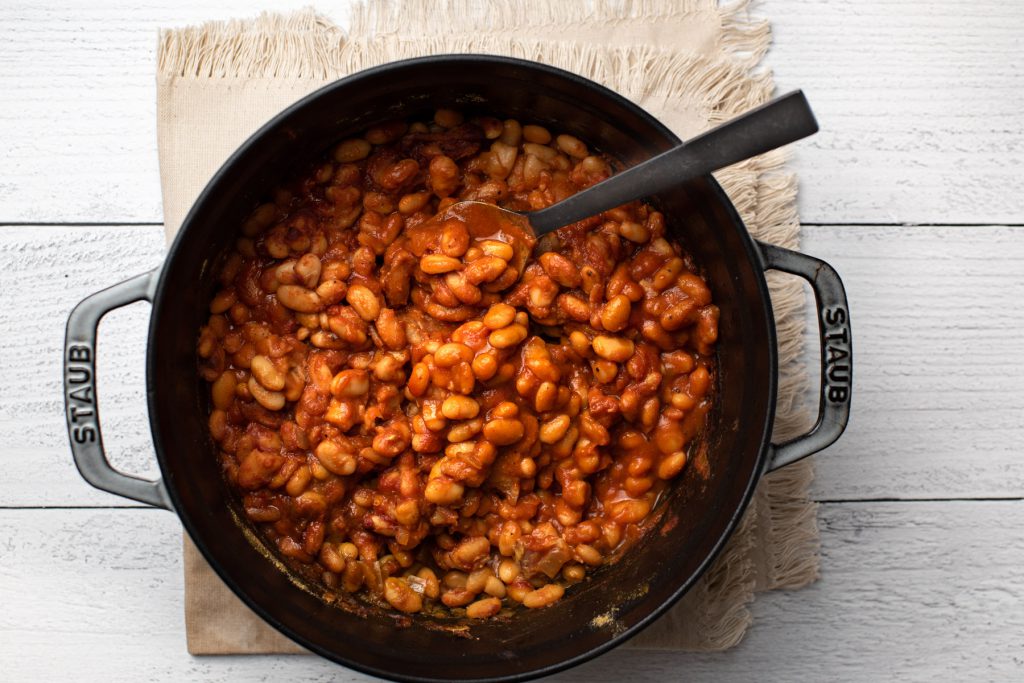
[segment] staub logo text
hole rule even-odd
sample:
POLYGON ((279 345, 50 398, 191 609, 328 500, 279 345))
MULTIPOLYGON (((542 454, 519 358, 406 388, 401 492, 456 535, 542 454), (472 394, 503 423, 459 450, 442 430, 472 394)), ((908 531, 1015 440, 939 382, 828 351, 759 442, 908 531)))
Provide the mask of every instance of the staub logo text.
POLYGON ((833 403, 842 403, 849 399, 852 363, 850 337, 848 323, 849 315, 844 307, 830 307, 823 310, 821 314, 825 327, 823 368, 827 399, 833 403))
POLYGON ((72 441, 79 444, 96 442, 98 434, 96 420, 94 355, 90 346, 81 344, 67 346, 66 369, 67 376, 65 390, 67 394, 67 419, 69 423, 72 441))

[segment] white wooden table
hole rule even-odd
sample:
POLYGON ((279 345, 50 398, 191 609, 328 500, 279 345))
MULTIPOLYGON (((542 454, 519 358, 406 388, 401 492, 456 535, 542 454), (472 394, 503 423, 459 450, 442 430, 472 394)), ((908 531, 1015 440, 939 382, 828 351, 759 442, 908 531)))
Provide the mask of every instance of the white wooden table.
MULTIPOLYGON (((990 0, 763 0, 756 10, 773 21, 776 41, 768 59, 781 88, 804 87, 824 129, 796 152, 805 251, 834 263, 847 284, 852 307, 857 366, 852 424, 839 444, 818 455, 814 496, 821 501, 822 579, 807 590, 761 596, 754 605, 755 623, 742 645, 724 654, 700 655, 614 652, 559 677, 567 681, 672 680, 1021 680, 1024 675, 1024 217, 1024 3, 990 0)), ((59 360, 66 313, 82 296, 159 264, 164 250, 155 142, 153 77, 156 28, 304 5, 309 0, 140 0, 117 3, 40 3, 6 0, 0 11, 0 428, 0 679, 14 681, 369 680, 312 656, 192 658, 184 650, 180 526, 172 514, 129 504, 86 486, 72 466, 63 429, 59 360)), ((113 313, 101 326, 99 375, 108 445, 117 464, 130 472, 154 473, 142 384, 147 307, 138 304, 113 313)))

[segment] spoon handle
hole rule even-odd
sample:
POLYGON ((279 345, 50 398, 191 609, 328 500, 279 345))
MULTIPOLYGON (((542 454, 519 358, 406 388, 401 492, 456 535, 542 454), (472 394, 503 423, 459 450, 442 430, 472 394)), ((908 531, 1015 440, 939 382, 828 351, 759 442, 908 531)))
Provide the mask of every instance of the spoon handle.
POLYGON ((782 96, 720 125, 684 143, 547 208, 526 214, 537 237, 559 228, 631 201, 671 189, 689 180, 804 138, 818 131, 818 125, 803 92, 798 90, 782 96))

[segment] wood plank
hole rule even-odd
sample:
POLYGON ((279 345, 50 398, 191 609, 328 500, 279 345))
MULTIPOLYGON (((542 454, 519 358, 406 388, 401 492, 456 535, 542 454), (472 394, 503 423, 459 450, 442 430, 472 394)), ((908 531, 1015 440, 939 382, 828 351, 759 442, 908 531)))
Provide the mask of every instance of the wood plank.
POLYGON ((804 251, 829 261, 843 277, 850 299, 855 364, 852 419, 847 433, 831 448, 815 456, 818 467, 813 492, 818 499, 985 497, 1019 497, 1024 489, 1024 366, 1017 360, 1024 356, 1024 311, 1019 303, 1024 295, 1024 229, 1000 227, 969 228, 823 227, 804 228, 804 251))
MULTIPOLYGON (((72 462, 64 422, 61 369, 65 326, 70 310, 85 296, 160 265, 163 259, 164 241, 162 226, 110 227, 32 227, 0 227, 0 294, 0 345, 14 362, 4 365, 11 379, 10 390, 0 395, 0 431, 4 436, 5 477, 0 490, 0 505, 78 505, 129 504, 125 499, 97 491, 82 480, 72 462)), ((114 312, 100 323, 97 374, 105 443, 112 460, 130 474, 151 475, 156 473, 145 404, 144 353, 148 334, 149 304, 137 303, 114 312)))
MULTIPOLYGON (((856 365, 853 418, 848 432, 835 446, 816 456, 818 476, 812 492, 818 499, 1016 497, 1024 490, 1024 420, 1024 367, 1012 360, 1024 356, 1024 312, 1018 304, 1024 297, 1024 229, 1000 227, 946 228, 838 227, 805 227, 805 251, 832 262, 844 278, 851 299, 856 365)), ((8 459, 0 505, 121 505, 127 501, 94 490, 81 480, 71 461, 62 421, 59 362, 66 314, 81 297, 159 264, 163 249, 161 226, 0 227, 0 261, 10 264, 0 272, 0 290, 15 304, 17 292, 33 292, 39 306, 28 316, 21 306, 5 306, 0 313, 0 344, 20 361, 9 368, 14 390, 0 393, 0 428, 7 436, 8 459), (40 473, 45 471, 47 486, 40 486, 40 473)), ((113 313, 101 326, 98 377, 106 443, 115 463, 132 473, 153 474, 154 466, 144 395, 144 356, 149 305, 137 304, 113 313)))
POLYGON ((767 0, 754 8, 772 22, 774 42, 765 62, 775 73, 780 90, 804 88, 821 124, 821 133, 795 146, 794 166, 800 177, 800 214, 803 221, 822 223, 1024 223, 1024 147, 1018 142, 1024 106, 1024 74, 1016 66, 1021 53, 1018 30, 1024 21, 1024 4, 989 0, 906 0, 896 3, 877 0, 767 0))
MULTIPOLYGON (((991 680, 1014 680, 1022 674, 1024 572, 1019 561, 1024 549, 1024 503, 1016 502, 832 504, 821 506, 823 579, 806 590, 760 595, 754 605, 755 623, 741 646, 721 654, 613 652, 556 678, 563 681, 613 682, 631 680, 746 681, 760 680, 819 681, 824 673, 841 680, 968 680, 980 675, 991 680)), ((374 680, 312 656, 191 658, 184 648, 180 525, 171 513, 145 510, 0 510, 0 603, 0 657, 9 680, 137 680, 141 672, 153 682, 187 680, 337 680, 349 682, 374 680)))
MULTIPOLYGON (((776 72, 781 88, 804 87, 822 121, 822 133, 797 147, 794 167, 801 176, 801 212, 805 222, 1020 223, 1024 214, 1024 148, 1017 139, 1024 102, 1024 74, 1009 55, 1019 55, 1017 29, 1024 19, 1024 4, 995 1, 913 0, 896 4, 880 0, 766 0, 754 10, 774 22, 775 44, 765 63, 776 72)), ((6 37, 0 60, 0 90, 9 100, 0 110, 0 139, 4 140, 5 176, 0 185, 0 222, 159 222, 161 213, 155 144, 154 64, 156 28, 253 14, 262 9, 289 10, 309 4, 304 0, 146 0, 53 8, 18 0, 0 6, 0 33, 6 37)), ((349 0, 335 0, 318 7, 343 25, 349 0)))
MULTIPOLYGON (((162 218, 156 146, 155 80, 157 32, 160 28, 255 15, 264 10, 290 11, 309 5, 301 0, 184 0, 177 2, 158 0, 53 6, 17 0, 0 5, 0 34, 5 37, 0 59, 0 93, 6 106, 0 107, 0 137, 4 142, 5 174, 0 186, 0 222, 160 222, 162 218)), ((344 15, 349 0, 334 0, 338 14, 344 15)))

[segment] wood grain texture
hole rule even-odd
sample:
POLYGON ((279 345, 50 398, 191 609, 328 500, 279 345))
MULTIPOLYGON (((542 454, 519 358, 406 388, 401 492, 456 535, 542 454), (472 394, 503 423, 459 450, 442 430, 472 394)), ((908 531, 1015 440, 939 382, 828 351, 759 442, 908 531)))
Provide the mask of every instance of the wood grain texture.
MULTIPOLYGON (((804 251, 829 261, 843 277, 850 301, 854 355, 853 414, 847 433, 832 447, 817 455, 813 494, 820 499, 985 497, 1016 497, 1024 495, 1024 363, 1024 310, 1019 303, 1024 296, 1024 228, 990 227, 951 228, 851 227, 804 227, 804 251)), ((817 341, 809 339, 806 349, 817 349, 817 341)))
MULTIPOLYGON (((818 499, 1012 497, 1024 495, 1024 419, 1024 366, 1013 360, 1024 357, 1024 310, 1018 304, 1024 297, 1024 229, 1000 227, 944 228, 847 227, 805 227, 805 251, 830 261, 844 278, 851 302, 855 356, 854 409, 849 430, 836 445, 817 456, 817 478, 812 492, 818 499)), ((66 315, 87 294, 160 264, 162 250, 161 226, 109 227, 0 227, 0 290, 0 342, 18 362, 10 367, 14 390, 0 393, 0 424, 11 456, 0 489, 0 505, 121 505, 129 502, 92 489, 81 480, 71 461, 63 425, 59 362, 66 315), (15 304, 19 291, 37 292, 40 303, 30 316, 15 304), (40 472, 46 472, 48 486, 40 487, 40 472)), ((98 376, 104 435, 113 461, 132 474, 155 473, 144 394, 144 354, 149 305, 137 304, 113 313, 101 326, 98 376)))
MULTIPOLYGON (((61 222, 158 222, 162 220, 156 146, 155 78, 157 29, 217 19, 251 16, 268 9, 286 11, 308 5, 300 0, 181 0, 118 0, 101 3, 73 3, 67 6, 17 0, 0 4, 0 34, 3 38, 0 67, 0 141, 5 164, 0 172, 0 222, 56 223, 61 222)), ((340 15, 350 3, 346 0, 335 0, 340 15)))
MULTIPOLYGON (((0 481, 0 505, 79 505, 126 504, 130 501, 95 490, 83 481, 72 463, 65 427, 61 375, 65 324, 71 308, 87 295, 160 265, 165 248, 162 227, 0 227, 0 345, 5 351, 4 371, 13 380, 9 391, 0 394, 0 436, 4 444, 0 459, 9 470, 0 481)), ((113 462, 130 474, 151 475, 156 473, 145 402, 144 353, 148 330, 149 304, 137 303, 112 313, 100 323, 97 368, 99 401, 105 444, 113 462)))
MULTIPOLYGON (((1017 502, 827 504, 821 507, 823 575, 819 583, 795 593, 769 593, 755 602, 755 624, 741 646, 722 654, 613 652, 554 679, 598 683, 629 680, 746 681, 781 680, 797 682, 830 679, 849 681, 1016 680, 1024 673, 1021 653, 1024 642, 1024 570, 1018 560, 1024 552, 1024 503, 1017 502)), ((152 510, 0 510, 0 661, 4 662, 4 679, 21 681, 84 680, 125 681, 261 681, 298 680, 355 682, 373 680, 312 656, 192 658, 184 651, 180 525, 171 513, 152 510)))
MULTIPOLYGON (((995 0, 916 0, 894 3, 883 0, 762 0, 754 12, 771 19, 776 42, 767 59, 782 89, 804 87, 822 124, 822 133, 796 146, 794 166, 801 178, 800 209, 804 221, 820 223, 1020 223, 1024 217, 1024 149, 1019 138, 1024 107, 1024 73, 1019 68, 1018 31, 1024 20, 1024 3, 995 0)), ((136 0, 54 7, 17 0, 0 5, 0 33, 4 41, 0 61, 0 140, 5 162, 0 174, 0 222, 160 222, 161 212, 155 141, 154 65, 157 28, 251 15, 263 9, 290 10, 309 4, 304 0, 182 0, 136 0)), ((344 25, 349 0, 318 3, 318 8, 344 25)))
POLYGON ((794 167, 800 177, 799 214, 806 223, 1024 223, 1024 147, 1019 136, 1024 120, 1024 74, 1018 66, 1023 55, 1018 32, 1024 21, 1024 3, 995 0, 901 0, 765 0, 754 7, 772 22, 774 45, 765 62, 775 72, 779 89, 804 88, 821 124, 821 133, 795 146, 794 167))

